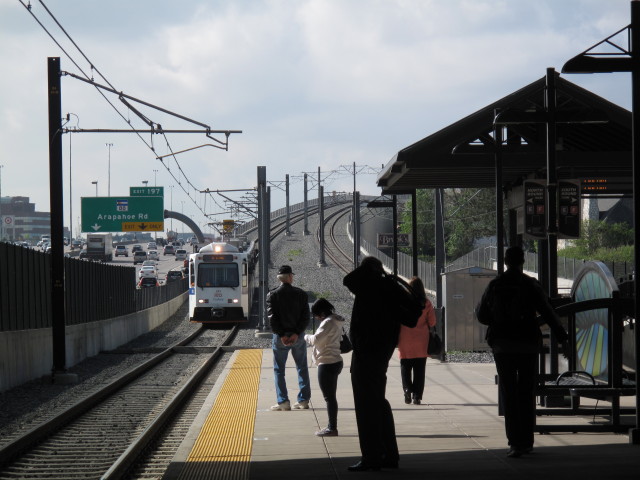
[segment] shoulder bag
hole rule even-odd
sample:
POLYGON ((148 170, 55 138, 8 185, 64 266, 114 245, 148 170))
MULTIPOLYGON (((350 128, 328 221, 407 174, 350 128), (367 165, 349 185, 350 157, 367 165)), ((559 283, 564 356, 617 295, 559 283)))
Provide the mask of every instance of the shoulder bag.
POLYGON ((427 349, 427 354, 435 356, 442 354, 443 346, 442 341, 435 329, 435 327, 430 327, 429 332, 429 341, 427 349))

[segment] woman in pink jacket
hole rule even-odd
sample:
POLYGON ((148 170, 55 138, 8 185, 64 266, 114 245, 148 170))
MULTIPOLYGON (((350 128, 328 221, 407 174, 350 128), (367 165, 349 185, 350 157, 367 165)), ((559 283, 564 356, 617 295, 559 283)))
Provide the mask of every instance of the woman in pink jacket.
POLYGON ((401 374, 405 403, 419 405, 422 399, 424 389, 426 362, 428 356, 427 349, 429 341, 429 328, 436 325, 435 311, 432 304, 426 296, 424 285, 419 277, 413 277, 409 283, 415 293, 425 301, 425 306, 415 328, 410 328, 403 325, 401 327, 398 343, 399 356, 401 367, 401 374))

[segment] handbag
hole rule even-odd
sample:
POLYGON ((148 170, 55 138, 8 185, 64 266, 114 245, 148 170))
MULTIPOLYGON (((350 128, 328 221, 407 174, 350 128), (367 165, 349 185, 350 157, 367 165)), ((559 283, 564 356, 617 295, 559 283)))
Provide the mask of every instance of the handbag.
POLYGON ((427 354, 436 356, 442 354, 443 346, 442 341, 434 327, 429 328, 429 340, 427 350, 427 354))
POLYGON ((347 334, 343 331, 342 336, 340 342, 340 351, 342 354, 351 352, 353 348, 350 340, 347 334))

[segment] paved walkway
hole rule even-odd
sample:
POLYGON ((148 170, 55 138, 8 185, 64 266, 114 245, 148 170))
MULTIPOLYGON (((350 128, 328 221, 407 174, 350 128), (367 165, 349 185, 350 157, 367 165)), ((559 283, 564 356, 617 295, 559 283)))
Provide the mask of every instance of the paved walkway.
MULTIPOLYGON (((503 419, 497 415, 497 388, 494 383, 495 369, 494 364, 450 364, 428 359, 424 404, 417 406, 404 404, 402 393, 399 362, 395 357, 392 361, 388 373, 387 397, 392 405, 401 457, 399 469, 374 472, 348 472, 346 467, 357 462, 360 455, 349 372, 350 355, 345 355, 345 368, 339 378, 338 397, 340 408, 338 421, 340 437, 318 438, 313 433, 326 425, 326 406, 317 385, 317 368, 310 368, 313 391, 310 410, 273 412, 268 409, 275 401, 271 350, 263 350, 261 366, 252 438, 250 462, 232 474, 179 476, 180 472, 224 379, 220 379, 165 478, 239 478, 252 480, 265 479, 351 479, 355 478, 448 479, 492 480, 501 479, 640 479, 640 446, 629 444, 628 436, 604 433, 560 433, 536 435, 535 452, 520 458, 507 458, 503 419)), ((563 417, 540 417, 539 422, 577 423, 604 422, 602 417, 563 417)), ((291 397, 295 398, 297 381, 294 365, 290 358, 287 379, 291 397)), ((235 352, 227 368, 228 372, 239 352, 235 352)))

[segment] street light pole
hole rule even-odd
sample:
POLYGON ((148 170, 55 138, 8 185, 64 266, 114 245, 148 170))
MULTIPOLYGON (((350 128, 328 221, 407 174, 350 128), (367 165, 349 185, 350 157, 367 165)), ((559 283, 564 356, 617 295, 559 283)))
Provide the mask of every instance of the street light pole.
POLYGON ((157 169, 153 169, 154 175, 154 186, 157 186, 157 175, 158 171, 157 169))
POLYGON ((97 198, 98 194, 98 182, 97 180, 95 181, 90 182, 95 185, 95 189, 96 191, 95 195, 97 198))
MULTIPOLYGON (((172 213, 173 211, 173 201, 172 203, 173 191, 174 185, 170 185, 170 192, 171 190, 170 199, 170 207, 172 213)), ((171 218, 170 229, 172 232, 173 230, 173 218, 171 218)))
POLYGON ((108 196, 110 197, 110 153, 111 147, 114 145, 111 143, 107 143, 105 144, 108 148, 108 196))
MULTIPOLYGON (((181 201, 182 207, 181 212, 184 216, 184 201, 181 201)), ((182 223, 182 233, 184 237, 184 220, 182 223)))

